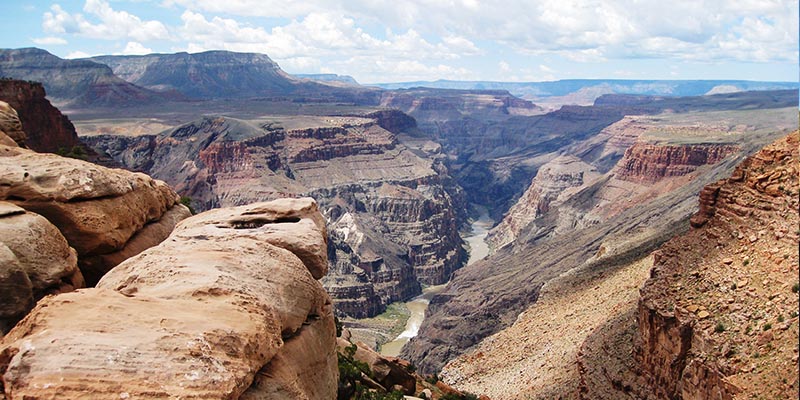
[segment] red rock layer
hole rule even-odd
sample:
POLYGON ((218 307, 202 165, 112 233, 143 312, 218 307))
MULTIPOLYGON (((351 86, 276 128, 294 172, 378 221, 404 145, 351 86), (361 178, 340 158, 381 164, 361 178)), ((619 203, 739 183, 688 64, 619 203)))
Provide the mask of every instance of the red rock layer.
POLYGON ((637 143, 626 150, 622 160, 617 164, 615 176, 619 179, 639 183, 654 183, 664 178, 682 176, 690 173, 700 166, 716 163, 737 150, 736 146, 728 145, 705 144, 695 145, 661 145, 642 143, 637 143))

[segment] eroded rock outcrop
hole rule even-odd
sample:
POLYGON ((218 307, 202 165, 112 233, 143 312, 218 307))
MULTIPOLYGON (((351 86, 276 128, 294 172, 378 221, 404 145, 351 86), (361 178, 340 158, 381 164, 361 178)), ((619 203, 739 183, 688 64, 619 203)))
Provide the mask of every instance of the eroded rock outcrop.
POLYGON ((736 145, 701 145, 658 145, 642 143, 637 143, 627 149, 623 158, 618 164, 616 170, 616 177, 622 180, 644 183, 654 183, 666 178, 686 175, 695 170, 699 166, 716 163, 737 150, 736 145))
POLYGON ((178 203, 178 197, 166 184, 139 173, 110 169, 83 161, 50 154, 43 154, 17 147, 0 146, 0 198, 24 209, 42 216, 55 225, 78 254, 78 264, 88 285, 92 285, 121 260, 163 240, 177 221, 189 215, 188 209, 178 203))
POLYGON ((445 282, 453 271, 463 264, 465 256, 458 230, 457 198, 444 168, 439 162, 400 143, 395 134, 385 129, 414 129, 414 119, 397 111, 382 111, 364 116, 325 117, 303 116, 288 119, 254 123, 225 117, 205 118, 157 136, 129 137, 98 136, 90 139, 96 148, 108 153, 129 168, 142 170, 173 185, 180 194, 190 196, 197 209, 237 205, 259 200, 304 195, 316 198, 328 222, 331 241, 328 252, 332 272, 323 280, 341 312, 352 316, 365 317, 381 313, 387 303, 407 299, 421 292, 420 283, 437 284, 445 282), (283 128, 290 122, 291 129, 283 128))
POLYGON ((731 177, 706 187, 701 198, 701 210, 693 219, 694 230, 665 244, 657 253, 654 267, 639 299, 636 357, 642 374, 660 397, 726 399, 737 397, 793 398, 798 396, 797 358, 798 324, 797 316, 798 236, 798 146, 800 135, 796 132, 767 147, 739 165, 731 177))
POLYGON ((84 286, 84 281, 81 273, 77 266, 77 256, 75 250, 70 247, 57 228, 44 218, 5 201, 0 201, 0 261, 0 305, 0 333, 5 334, 17 322, 32 309, 36 301, 49 294, 71 291, 84 286))
POLYGON ((491 230, 486 239, 487 243, 494 248, 499 248, 514 241, 520 234, 532 221, 548 212, 552 206, 557 206, 560 198, 562 202, 576 191, 571 189, 582 187, 600 176, 597 169, 574 156, 562 155, 554 159, 540 168, 529 187, 518 201, 506 214, 500 224, 491 230))
POLYGON ((7 136, 12 141, 2 141, 0 144, 15 146, 25 146, 26 135, 22 127, 17 111, 7 103, 3 101, 0 101, 0 132, 7 136))
POLYGON ((46 298, 0 343, 0 369, 3 375, 3 390, 8 399, 92 396, 100 398, 225 398, 272 399, 296 398, 335 399, 337 378, 335 330, 331 300, 314 276, 325 272, 326 258, 319 245, 325 242, 325 227, 312 199, 285 199, 211 211, 183 221, 165 242, 123 262, 99 282, 97 287, 46 298))

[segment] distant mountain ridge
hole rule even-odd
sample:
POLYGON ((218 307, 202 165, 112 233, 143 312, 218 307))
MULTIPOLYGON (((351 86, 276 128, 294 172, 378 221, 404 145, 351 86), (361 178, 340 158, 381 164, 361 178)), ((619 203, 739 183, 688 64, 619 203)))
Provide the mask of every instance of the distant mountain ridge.
POLYGON ((225 51, 208 51, 200 53, 153 54, 138 56, 100 56, 89 58, 88 60, 108 65, 114 73, 129 82, 157 91, 173 90, 194 99, 242 98, 253 97, 279 97, 284 96, 313 98, 318 97, 337 100, 346 99, 355 102, 368 102, 376 100, 351 98, 358 95, 377 91, 378 89, 325 83, 322 78, 299 79, 285 72, 268 55, 255 53, 240 53, 225 51))
POLYGON ((483 81, 457 81, 445 80, 371 84, 374 86, 389 90, 417 87, 423 87, 447 89, 478 90, 507 90, 515 96, 531 99, 565 96, 584 90, 592 89, 597 95, 610 93, 621 94, 670 96, 696 96, 723 92, 738 91, 796 89, 800 86, 797 82, 777 82, 734 80, 632 80, 610 79, 571 79, 545 82, 505 82, 483 81))
POLYGON ((45 86, 48 96, 58 103, 73 105, 120 105, 136 102, 166 101, 171 96, 152 91, 126 81, 116 76, 108 66, 88 60, 70 60, 62 59, 44 50, 36 48, 23 48, 21 49, 0 49, 0 76, 17 79, 41 82, 45 86))

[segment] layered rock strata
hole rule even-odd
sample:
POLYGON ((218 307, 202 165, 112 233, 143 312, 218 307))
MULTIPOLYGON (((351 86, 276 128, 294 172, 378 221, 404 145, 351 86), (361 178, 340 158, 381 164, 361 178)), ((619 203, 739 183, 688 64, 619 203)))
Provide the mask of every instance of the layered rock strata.
POLYGON ((144 174, 106 168, 80 160, 49 154, 43 154, 17 147, 0 145, 0 199, 42 216, 55 226, 78 253, 78 265, 88 285, 92 285, 121 260, 163 240, 177 221, 189 215, 188 209, 178 203, 178 197, 164 182, 154 180, 144 174))
POLYGON ((94 288, 46 298, 0 343, 0 371, 3 375, 2 389, 8 399, 94 396, 100 398, 207 398, 280 399, 288 398, 335 399, 337 378, 335 330, 331 300, 315 277, 323 275, 327 267, 325 252, 325 226, 312 199, 285 199, 208 212, 183 221, 165 242, 121 263, 94 288))
MULTIPOLYGON (((691 171, 685 175, 664 177, 655 184, 640 183, 616 178, 619 169, 609 168, 605 176, 583 187, 575 188, 574 194, 528 224, 512 245, 501 248, 494 255, 459 270, 443 292, 432 300, 418 336, 406 345, 400 356, 412 361, 424 372, 436 372, 447 362, 486 337, 515 322, 519 313, 538 301, 541 286, 569 269, 585 266, 594 255, 602 255, 608 250, 604 243, 608 237, 619 237, 617 263, 640 259, 676 234, 689 228, 688 218, 696 211, 696 196, 706 184, 729 174, 744 153, 755 151, 771 139, 785 133, 784 127, 793 125, 796 118, 793 111, 786 109, 781 111, 731 112, 724 123, 719 123, 719 113, 693 114, 689 117, 670 115, 668 120, 654 118, 655 126, 636 142, 673 146, 697 146, 700 142, 709 153, 721 149, 735 149, 731 155, 714 164, 678 169, 691 171), (765 112, 770 118, 759 118, 765 112), (703 138, 712 138, 712 143, 706 142, 703 138)), ((622 156, 616 164, 626 165, 622 156)), ((643 167, 639 172, 652 170, 643 167)))
POLYGON ((388 303, 406 299, 420 293, 420 283, 437 284, 445 282, 453 271, 462 265, 465 258, 457 228, 460 215, 455 210, 460 201, 440 162, 400 143, 394 133, 385 128, 414 130, 413 119, 397 111, 383 111, 363 116, 329 117, 292 117, 296 120, 307 118, 308 123, 284 130, 280 120, 246 121, 224 117, 206 118, 155 136, 126 137, 102 136, 87 138, 98 149, 109 154, 129 168, 142 170, 173 185, 177 191, 192 198, 195 208, 205 209, 302 194, 316 198, 328 222, 331 240, 328 252, 332 271, 324 280, 340 311, 351 316, 365 317, 380 313, 388 303))
POLYGON ((579 157, 564 155, 555 158, 540 168, 528 188, 522 196, 506 214, 500 224, 491 230, 486 239, 490 246, 496 249, 513 242, 532 221, 541 216, 576 192, 575 188, 579 188, 592 182, 600 176, 596 168, 584 162, 579 157))
POLYGON ((798 199, 798 144, 800 135, 796 132, 767 147, 738 166, 731 177, 706 187, 701 196, 701 209, 692 220, 693 230, 686 235, 670 241, 656 253, 655 267, 641 293, 637 315, 638 322, 636 356, 642 374, 660 396, 672 398, 725 398, 742 397, 793 398, 798 396, 797 360, 798 324, 797 313, 798 257, 797 253, 798 199))

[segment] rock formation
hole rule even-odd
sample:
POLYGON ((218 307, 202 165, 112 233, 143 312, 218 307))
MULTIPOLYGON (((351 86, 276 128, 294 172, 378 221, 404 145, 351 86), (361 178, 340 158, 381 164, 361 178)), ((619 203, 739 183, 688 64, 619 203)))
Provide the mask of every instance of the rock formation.
POLYGON ((5 201, 0 201, 0 261, 3 267, 0 271, 0 333, 4 334, 33 308, 34 303, 46 295, 70 291, 84 286, 83 276, 77 266, 77 256, 75 250, 71 248, 58 229, 44 218, 5 201))
POLYGON ((514 241, 523 229, 527 227, 532 221, 548 212, 552 206, 554 207, 577 191, 569 189, 579 188, 592 182, 599 177, 597 169, 574 156, 564 155, 555 158, 540 168, 529 187, 518 201, 506 214, 500 224, 491 231, 485 240, 496 249, 514 241))
POLYGON ((420 283, 437 284, 445 282, 453 271, 463 264, 465 257, 458 231, 460 199, 439 161, 403 145, 389 129, 414 130, 414 119, 396 111, 381 111, 357 117, 325 117, 301 116, 285 122, 279 119, 254 123, 226 117, 208 117, 155 136, 126 137, 102 136, 87 138, 99 151, 108 153, 128 168, 142 170, 174 186, 179 193, 191 197, 196 208, 205 209, 297 195, 306 195, 316 198, 328 222, 331 241, 328 252, 332 271, 323 281, 337 304, 337 310, 350 316, 366 317, 382 312, 387 303, 407 299, 420 293, 420 283), (283 124, 292 122, 293 129, 284 129, 283 124))
POLYGON ((6 132, 20 146, 39 152, 55 153, 88 160, 103 165, 112 167, 116 165, 110 158, 100 156, 92 149, 84 144, 79 138, 71 121, 47 100, 44 88, 40 83, 6 79, 0 79, 0 120, 0 124, 12 124, 5 128, 6 132))
POLYGON ((2 388, 7 399, 70 397, 89 396, 101 398, 208 398, 283 399, 287 398, 334 399, 336 392, 336 345, 332 303, 315 277, 327 268, 324 249, 325 227, 312 199, 288 199, 212 211, 184 220, 166 241, 122 263, 99 282, 97 287, 46 298, 0 342, 0 371, 3 375, 2 388))
POLYGON ((121 260, 163 240, 177 221, 188 216, 188 210, 178 203, 178 197, 166 184, 139 173, 110 169, 83 161, 51 154, 43 154, 17 147, 0 145, 0 199, 42 216, 55 225, 78 254, 78 263, 87 284, 92 285, 121 260))
POLYGON ((617 166, 616 177, 622 180, 643 183, 654 183, 666 178, 686 175, 701 166, 716 163, 737 150, 735 145, 658 145, 637 143, 627 149, 623 158, 617 166))
POLYGON ((0 101, 0 131, 12 141, 4 141, 3 144, 13 146, 15 145, 24 147, 25 145, 26 135, 22 127, 17 111, 7 103, 3 101, 0 101))
POLYGON ((798 394, 797 360, 798 324, 797 312, 798 262, 797 245, 799 174, 798 167, 800 135, 796 132, 767 147, 738 166, 730 178, 708 186, 703 193, 700 212, 693 218, 694 230, 669 242, 656 252, 655 267, 641 293, 637 315, 638 322, 636 356, 642 374, 658 395, 671 398, 731 398, 735 397, 796 398, 798 394))

